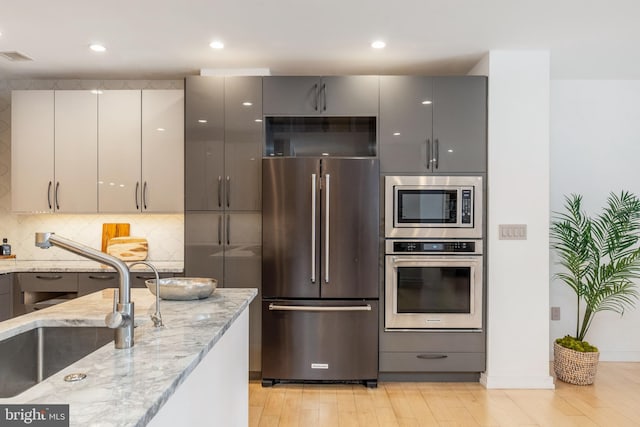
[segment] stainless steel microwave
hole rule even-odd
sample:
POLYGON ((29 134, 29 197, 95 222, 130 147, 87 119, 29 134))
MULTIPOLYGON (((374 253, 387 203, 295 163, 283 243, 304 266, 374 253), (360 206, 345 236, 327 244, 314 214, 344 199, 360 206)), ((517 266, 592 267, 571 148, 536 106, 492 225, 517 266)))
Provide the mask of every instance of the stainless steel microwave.
POLYGON ((482 238, 482 219, 483 184, 481 176, 385 176, 385 238, 482 238))

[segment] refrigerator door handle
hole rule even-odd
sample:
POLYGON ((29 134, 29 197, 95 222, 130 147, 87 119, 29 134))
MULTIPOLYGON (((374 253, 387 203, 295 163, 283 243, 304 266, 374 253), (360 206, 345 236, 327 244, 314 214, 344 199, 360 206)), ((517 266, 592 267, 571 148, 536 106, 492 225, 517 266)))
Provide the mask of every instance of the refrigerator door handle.
POLYGON ((315 274, 316 270, 316 224, 316 181, 317 175, 312 173, 311 178, 311 283, 316 283, 316 278, 315 274))
POLYGON ((330 176, 328 173, 326 176, 326 201, 325 224, 325 283, 329 284, 329 267, 330 269, 329 260, 329 246, 330 240, 329 235, 330 213, 330 176))
POLYGON ((371 311, 371 305, 367 304, 368 305, 344 306, 316 306, 294 305, 280 305, 272 303, 268 305, 270 311, 298 311, 321 312, 349 311, 371 311))

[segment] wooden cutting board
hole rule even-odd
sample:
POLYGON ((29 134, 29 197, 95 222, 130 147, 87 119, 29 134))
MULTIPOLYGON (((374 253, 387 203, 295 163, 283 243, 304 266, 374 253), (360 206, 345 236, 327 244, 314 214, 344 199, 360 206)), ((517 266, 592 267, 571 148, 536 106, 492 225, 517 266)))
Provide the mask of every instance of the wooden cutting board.
POLYGON ((108 241, 112 238, 117 237, 130 236, 130 224, 126 223, 103 223, 102 233, 101 252, 107 252, 107 247, 108 241))
POLYGON ((135 261, 146 260, 148 253, 148 244, 147 239, 138 237, 114 237, 109 240, 107 246, 107 253, 124 261, 135 261))

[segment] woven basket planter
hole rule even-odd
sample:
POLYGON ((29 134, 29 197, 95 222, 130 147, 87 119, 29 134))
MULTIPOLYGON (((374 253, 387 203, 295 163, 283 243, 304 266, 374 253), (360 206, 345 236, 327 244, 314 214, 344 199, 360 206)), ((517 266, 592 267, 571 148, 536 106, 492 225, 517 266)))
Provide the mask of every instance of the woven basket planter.
POLYGON ((580 385, 588 385, 593 383, 595 378, 599 356, 599 352, 581 352, 566 348, 554 342, 554 370, 558 379, 571 384, 580 385))

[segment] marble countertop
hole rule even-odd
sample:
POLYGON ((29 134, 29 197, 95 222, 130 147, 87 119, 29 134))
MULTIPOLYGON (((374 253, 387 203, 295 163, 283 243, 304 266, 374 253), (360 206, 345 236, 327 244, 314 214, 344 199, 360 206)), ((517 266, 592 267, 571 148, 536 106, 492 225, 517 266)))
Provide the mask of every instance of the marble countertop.
MULTIPOLYGON (((48 260, 34 261, 14 260, 0 260, 0 274, 6 273, 23 272, 92 272, 115 271, 115 269, 96 262, 87 260, 73 261, 60 261, 48 260)), ((160 272, 175 273, 181 273, 184 269, 184 263, 179 261, 153 261, 149 260, 160 272)), ((147 271, 149 268, 143 265, 133 266, 132 271, 147 271)))
MULTIPOLYGON (((147 289, 132 289, 132 299, 135 305, 135 341, 132 349, 118 350, 110 343, 15 397, 0 399, 0 403, 69 404, 71 426, 145 426, 176 389, 215 345, 234 321, 257 294, 257 289, 227 289, 217 289, 210 298, 194 301, 161 301, 160 306, 165 327, 154 328, 149 316, 154 311, 155 299, 147 289), (76 371, 88 374, 85 380, 74 383, 63 382, 63 376, 76 371)), ((0 340, 37 327, 46 326, 104 326, 104 317, 112 308, 112 290, 104 290, 45 309, 5 321, 0 323, 0 340)))

